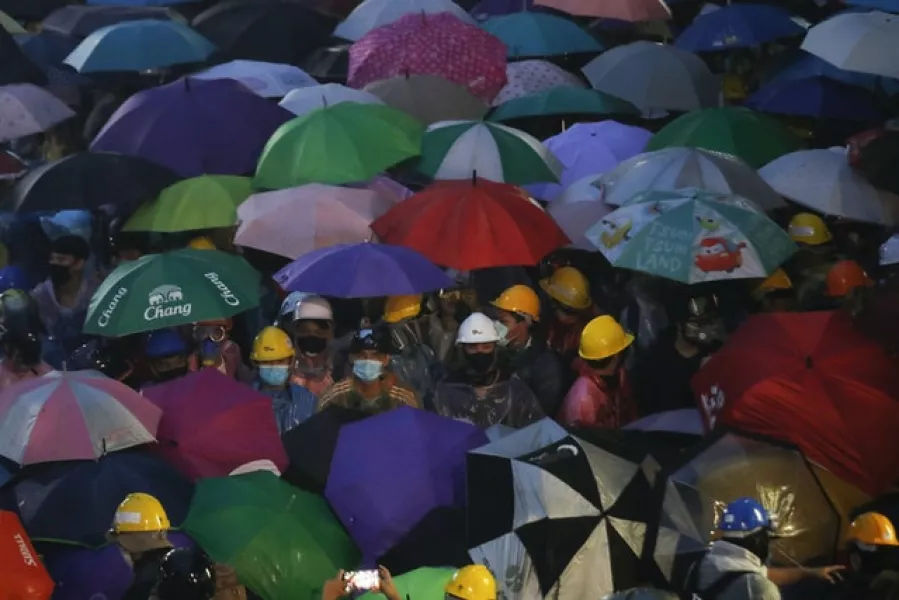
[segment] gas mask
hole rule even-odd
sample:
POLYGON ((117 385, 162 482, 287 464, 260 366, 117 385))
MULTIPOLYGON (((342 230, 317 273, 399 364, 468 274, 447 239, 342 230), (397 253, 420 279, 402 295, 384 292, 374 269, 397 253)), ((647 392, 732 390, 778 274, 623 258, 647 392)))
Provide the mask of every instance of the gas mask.
POLYGON ((720 348, 724 343, 726 336, 726 332, 723 321, 717 315, 706 315, 702 317, 693 317, 686 320, 682 325, 682 333, 685 340, 706 352, 712 352, 720 348))
POLYGON ((220 367, 222 350, 227 337, 224 327, 220 326, 195 325, 193 331, 193 336, 195 341, 198 345, 198 350, 201 367, 220 367))

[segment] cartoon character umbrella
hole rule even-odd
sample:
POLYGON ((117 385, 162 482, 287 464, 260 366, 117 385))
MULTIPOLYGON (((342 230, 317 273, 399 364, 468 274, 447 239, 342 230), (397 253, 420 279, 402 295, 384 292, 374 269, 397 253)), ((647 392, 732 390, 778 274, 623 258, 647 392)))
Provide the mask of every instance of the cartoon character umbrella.
POLYGON ((0 581, 2 581, 4 595, 10 598, 25 600, 49 600, 54 588, 54 583, 40 559, 24 527, 15 513, 8 511, 0 511, 0 581))

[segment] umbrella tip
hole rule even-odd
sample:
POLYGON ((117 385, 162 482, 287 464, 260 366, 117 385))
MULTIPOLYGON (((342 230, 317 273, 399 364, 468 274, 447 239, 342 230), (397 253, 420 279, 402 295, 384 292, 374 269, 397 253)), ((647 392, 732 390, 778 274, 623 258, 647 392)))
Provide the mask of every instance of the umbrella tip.
POLYGON ((807 369, 813 369, 814 367, 813 360, 811 356, 806 356, 805 361, 805 365, 807 369))
POLYGON ((478 171, 474 170, 472 172, 472 178, 471 180, 472 186, 476 186, 477 182, 477 172, 478 171))

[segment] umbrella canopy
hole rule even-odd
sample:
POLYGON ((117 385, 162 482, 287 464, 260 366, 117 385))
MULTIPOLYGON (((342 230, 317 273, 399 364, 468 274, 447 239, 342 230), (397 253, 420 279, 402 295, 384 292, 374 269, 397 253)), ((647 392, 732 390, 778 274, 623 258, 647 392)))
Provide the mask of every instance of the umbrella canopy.
POLYGON ((766 211, 784 207, 785 203, 774 189, 751 167, 736 156, 694 148, 673 147, 644 153, 622 162, 618 167, 607 172, 596 180, 596 184, 603 192, 603 202, 613 206, 622 205, 638 194, 651 191, 667 192, 692 187, 719 194, 737 195, 748 199, 766 211))
POLYGON ((0 85, 30 83, 40 86, 46 85, 48 81, 47 77, 38 66, 31 61, 23 52, 11 34, 0 28, 0 85))
POLYGON ((160 254, 150 254, 133 261, 122 264, 109 274, 92 297, 85 321, 84 332, 109 337, 118 337, 135 333, 229 317, 257 306, 259 301, 260 274, 242 258, 213 250, 197 250, 188 248, 160 254))
POLYGON ((204 175, 184 180, 164 189, 156 199, 141 206, 124 225, 123 231, 148 231, 171 232, 208 229, 233 226, 237 221, 237 207, 251 195, 251 178, 227 175, 204 175))
POLYGON ((556 87, 534 95, 512 99, 497 107, 490 116, 490 121, 505 121, 515 119, 553 115, 636 115, 640 112, 630 103, 599 91, 568 87, 556 87))
POLYGON ((895 432, 899 422, 894 400, 899 383, 894 361, 881 346, 857 331, 847 314, 833 312, 777 313, 751 316, 693 379, 693 389, 701 403, 707 424, 721 424, 795 443, 808 458, 868 493, 877 494, 893 484, 899 474, 899 457, 888 449, 895 446, 895 432), (745 361, 748 356, 754 356, 752 364, 745 361))
POLYGON ((745 101, 745 105, 762 112, 822 119, 831 119, 857 121, 872 123, 882 120, 883 113, 870 91, 823 77, 806 78, 765 84, 745 101))
POLYGON ((20 382, 4 389, 0 397, 0 455, 23 465, 45 462, 98 458, 108 453, 153 441, 162 412, 129 387, 96 371, 57 372, 53 371, 44 376, 20 382))
POLYGON ((74 106, 80 104, 80 87, 90 84, 88 77, 77 74, 70 68, 63 65, 63 61, 80 42, 77 38, 47 30, 43 30, 36 34, 28 33, 15 36, 16 40, 25 56, 41 69, 48 79, 48 84, 46 90, 55 94, 67 103, 74 106))
POLYGON ((430 512, 441 507, 462 507, 465 501, 464 474, 465 452, 488 442, 483 432, 474 426, 413 408, 403 407, 341 427, 324 495, 335 512, 363 553, 363 557, 370 560, 379 558, 398 542, 421 520, 430 512))
POLYGON ((369 92, 358 90, 334 83, 305 87, 292 90, 278 104, 297 116, 303 116, 315 110, 332 106, 344 102, 351 102, 361 104, 383 104, 382 100, 369 92))
POLYGON ((354 189, 318 184, 308 184, 299 187, 254 195, 237 210, 240 224, 234 238, 235 244, 260 250, 294 259, 314 250, 340 244, 352 244, 371 240, 372 233, 369 227, 372 221, 386 212, 395 204, 396 200, 367 189, 354 189), (305 217, 299 221, 292 217, 302 213, 305 217))
POLYGON ((700 410, 693 408, 679 409, 652 414, 626 425, 623 429, 652 432, 667 432, 699 436, 704 435, 705 431, 700 410))
POLYGON ((474 25, 475 21, 463 8, 451 0, 363 0, 332 33, 336 37, 352 41, 358 41, 371 31, 377 28, 388 25, 409 14, 418 15, 448 13, 464 22, 474 25))
POLYGON ((593 175, 584 178, 572 184, 547 207, 547 212, 559 226, 572 242, 571 247, 592 252, 596 247, 584 236, 591 226, 606 216, 613 209, 602 201, 602 194, 599 188, 593 185, 597 177, 593 175))
POLYGON ((143 157, 168 167, 185 177, 213 174, 244 175, 253 171, 266 140, 283 124, 291 118, 290 113, 253 93, 237 82, 229 80, 193 80, 186 78, 135 94, 117 109, 91 144, 91 150, 115 152, 143 157))
POLYGON ((534 95, 558 87, 569 87, 582 88, 586 87, 583 81, 575 75, 547 61, 541 60, 525 60, 508 63, 506 68, 507 82, 493 100, 492 105, 497 106, 509 101, 522 97, 534 95))
POLYGON ((28 475, 2 494, 6 495, 3 500, 14 502, 19 515, 35 541, 66 542, 96 547, 107 544, 106 536, 118 504, 130 493, 141 492, 149 494, 160 500, 170 520, 175 527, 180 526, 187 513, 194 486, 165 461, 148 453, 134 451, 110 454, 96 460, 48 464, 32 467, 28 475))
POLYGON ((758 168, 783 155, 799 149, 801 143, 793 134, 777 121, 748 109, 740 107, 724 107, 695 111, 679 117, 658 131, 647 145, 647 150, 656 150, 675 146, 700 148, 735 155, 754 168, 758 168))
POLYGON ((25 600, 49 600, 54 588, 54 582, 41 561, 24 527, 16 514, 9 511, 0 511, 0 577, 2 577, 4 593, 11 598, 21 598, 25 600))
POLYGON ((542 597, 551 597, 565 600, 606 594, 638 583, 640 558, 647 522, 651 514, 651 485, 640 465, 572 436, 551 420, 545 419, 469 453, 466 467, 468 496, 467 536, 471 547, 468 551, 475 562, 485 564, 502 575, 497 582, 506 598, 513 600, 542 597))
POLYGON ((365 91, 379 98, 386 104, 402 111, 429 125, 439 121, 462 119, 480 120, 486 113, 489 108, 465 88, 434 75, 409 75, 373 82, 365 87, 365 91))
POLYGON ((341 298, 358 298, 415 294, 452 287, 452 280, 426 258, 410 249, 382 244, 368 243, 344 244, 319 249, 304 255, 276 273, 273 279, 286 291, 300 291, 341 298))
POLYGON ((409 14, 388 25, 372 30, 351 47, 348 82, 351 87, 361 88, 374 81, 406 74, 422 74, 437 75, 466 88, 485 103, 490 103, 506 83, 506 48, 502 42, 488 33, 455 17, 449 12, 433 15, 409 14))
POLYGON ((610 2, 602 2, 595 0, 536 0, 535 5, 548 7, 577 16, 596 17, 616 19, 631 22, 637 22, 659 20, 665 21, 671 18, 671 12, 664 0, 647 0, 627 1, 617 0, 610 2))
POLYGON ((437 264, 463 271, 495 266, 535 265, 552 251, 571 242, 548 215, 518 187, 481 179, 459 181, 439 181, 402 202, 372 224, 372 229, 386 242, 415 249, 437 264))
POLYGON ((358 563, 358 552, 330 511, 324 499, 292 487, 269 472, 256 472, 230 477, 205 479, 199 483, 184 528, 209 554, 213 560, 233 567, 241 581, 265 600, 275 600, 293 596, 311 597, 320 595, 322 583, 341 569, 358 563))
POLYGON ((114 24, 93 32, 66 58, 65 63, 80 73, 143 71, 190 63, 198 63, 206 60, 215 49, 211 42, 187 26, 179 22, 143 19, 114 24))
POLYGON ((283 97, 294 89, 318 85, 318 81, 297 66, 286 64, 244 60, 235 60, 230 62, 217 65, 191 76, 197 79, 232 79, 241 83, 260 96, 268 98, 283 97))
POLYGON ((144 395, 164 412, 157 434, 157 451, 190 479, 227 476, 238 467, 257 460, 269 460, 282 472, 287 466, 287 457, 280 440, 270 398, 212 368, 206 368, 174 380, 147 388, 144 395))
POLYGON ((718 105, 719 84, 717 79, 699 57, 691 53, 669 46, 642 41, 613 48, 594 59, 583 67, 582 71, 593 88, 629 102, 644 111, 656 110, 689 111, 718 105))
POLYGON ((727 279, 763 278, 768 276, 798 249, 790 237, 752 202, 742 197, 716 194, 692 188, 670 192, 651 191, 638 194, 591 228, 586 235, 613 266, 632 269, 688 284, 727 279))
POLYGON ((52 127, 75 116, 74 112, 60 100, 49 92, 30 83, 4 85, 0 89, 0 143, 46 131, 52 127))
POLYGON ((41 22, 41 30, 55 32, 68 36, 84 38, 96 31, 105 27, 128 21, 157 19, 162 21, 183 20, 178 13, 169 9, 161 7, 142 7, 115 5, 96 6, 82 5, 66 5, 55 10, 41 22))
POLYGON ((732 48, 752 47, 783 38, 796 36, 804 34, 806 30, 794 20, 789 12, 777 6, 749 3, 728 5, 699 15, 677 38, 674 45, 684 50, 695 52, 723 51, 732 48))
POLYGON ((897 85, 897 80, 841 69, 819 57, 802 50, 796 49, 795 51, 785 53, 784 59, 780 62, 768 73, 769 77, 766 83, 778 83, 789 81, 821 77, 873 91, 881 87, 885 88, 889 92, 893 92, 897 85))
POLYGON ((593 36, 570 20, 558 15, 524 11, 510 14, 492 17, 482 23, 481 27, 498 38, 506 45, 508 58, 545 57, 570 54, 600 52, 605 49, 593 36))
POLYGON ((841 69, 885 77, 899 78, 899 47, 891 43, 899 33, 899 19, 894 15, 878 11, 864 12, 842 13, 812 27, 802 42, 801 49, 825 60, 841 69))

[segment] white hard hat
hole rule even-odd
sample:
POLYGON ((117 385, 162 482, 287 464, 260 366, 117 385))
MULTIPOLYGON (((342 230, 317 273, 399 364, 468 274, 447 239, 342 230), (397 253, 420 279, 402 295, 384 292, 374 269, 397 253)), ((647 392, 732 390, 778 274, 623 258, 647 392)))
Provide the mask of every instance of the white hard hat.
POLYGON ((886 266, 899 263, 899 234, 895 234, 880 246, 880 255, 879 266, 886 266))
POLYGON ((296 305, 293 314, 293 321, 304 320, 320 320, 333 321, 333 314, 332 309, 329 303, 325 298, 315 295, 308 295, 301 299, 296 305))
POLYGON ((461 344, 493 343, 499 342, 500 338, 493 320, 488 317, 484 314, 479 312, 474 312, 461 323, 457 334, 456 343, 461 344))

